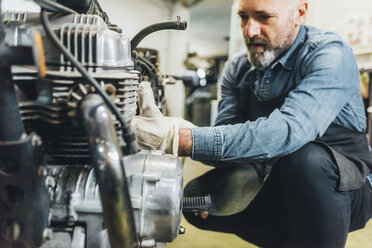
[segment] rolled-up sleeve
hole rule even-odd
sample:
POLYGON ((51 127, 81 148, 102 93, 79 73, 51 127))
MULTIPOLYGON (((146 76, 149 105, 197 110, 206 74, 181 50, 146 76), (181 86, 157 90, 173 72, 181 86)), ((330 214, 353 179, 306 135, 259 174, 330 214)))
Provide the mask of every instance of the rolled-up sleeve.
POLYGON ((193 138, 193 146, 192 155, 193 159, 201 161, 206 160, 215 161, 220 159, 221 155, 223 139, 223 135, 219 127, 212 128, 206 127, 199 128, 192 128, 193 138))

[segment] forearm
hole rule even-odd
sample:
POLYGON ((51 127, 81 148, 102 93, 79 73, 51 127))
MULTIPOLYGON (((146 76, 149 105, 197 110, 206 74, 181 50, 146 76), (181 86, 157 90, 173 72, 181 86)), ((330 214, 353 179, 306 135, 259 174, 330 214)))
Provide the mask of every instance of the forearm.
POLYGON ((193 144, 192 131, 189 127, 188 129, 180 129, 179 132, 179 141, 178 152, 179 156, 191 156, 192 154, 192 146, 193 144))
POLYGON ((192 158, 203 163, 216 164, 217 162, 242 163, 253 161, 270 159, 293 152, 304 144, 314 139, 316 132, 311 122, 307 122, 301 126, 296 120, 290 121, 280 120, 280 111, 274 111, 277 112, 268 118, 260 118, 253 122, 246 121, 247 123, 214 127, 209 127, 193 128, 192 133, 193 137, 192 158))

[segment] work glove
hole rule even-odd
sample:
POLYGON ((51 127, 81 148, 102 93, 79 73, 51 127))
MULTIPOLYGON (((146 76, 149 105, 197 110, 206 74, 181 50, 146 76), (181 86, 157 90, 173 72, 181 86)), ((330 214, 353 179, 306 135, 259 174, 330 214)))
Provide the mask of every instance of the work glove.
POLYGON ((160 111, 156 106, 153 93, 150 82, 144 81, 139 84, 138 99, 138 103, 140 112, 139 116, 134 117, 131 126, 135 134, 140 149, 145 150, 160 150, 172 155, 178 156, 179 130, 181 128, 190 128, 195 127, 193 124, 179 117, 164 117, 160 111))

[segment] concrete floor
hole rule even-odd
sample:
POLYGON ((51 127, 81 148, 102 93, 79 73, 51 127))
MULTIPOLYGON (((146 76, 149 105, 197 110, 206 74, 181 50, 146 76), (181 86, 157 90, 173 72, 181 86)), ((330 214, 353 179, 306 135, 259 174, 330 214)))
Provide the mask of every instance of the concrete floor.
MULTIPOLYGON (((167 248, 252 248, 257 246, 248 243, 234 235, 200 230, 191 225, 183 218, 180 224, 186 228, 186 233, 177 237, 175 241, 167 245, 167 248)), ((349 234, 346 246, 346 248, 372 248, 372 219, 364 229, 353 232, 349 234)), ((193 161, 187 157, 184 164, 184 182, 186 183, 192 179, 208 171, 212 167, 205 166, 198 162, 193 161)))

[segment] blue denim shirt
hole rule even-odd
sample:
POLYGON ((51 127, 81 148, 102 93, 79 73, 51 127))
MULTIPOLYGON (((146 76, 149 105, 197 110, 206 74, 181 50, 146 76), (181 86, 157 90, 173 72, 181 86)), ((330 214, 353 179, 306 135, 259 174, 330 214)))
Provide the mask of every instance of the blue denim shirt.
POLYGON ((336 34, 320 30, 303 24, 295 41, 285 54, 264 71, 259 71, 248 62, 246 53, 239 55, 226 63, 221 80, 221 98, 215 127, 201 127, 192 129, 193 137, 192 158, 207 163, 261 161, 286 155, 292 153, 307 143, 323 135, 329 125, 333 122, 344 127, 358 131, 366 131, 366 119, 360 91, 360 83, 359 72, 352 49, 336 34), (282 95, 287 95, 284 103, 279 109, 275 109, 269 116, 259 118, 254 121, 247 121, 242 116, 240 110, 245 102, 238 98, 242 90, 249 88, 243 86, 253 83, 254 93, 259 100, 269 100, 282 95), (239 82, 235 80, 236 70, 246 70, 248 80, 239 82))

